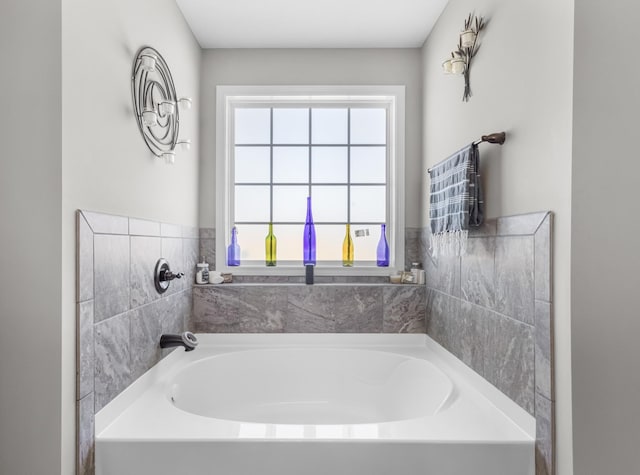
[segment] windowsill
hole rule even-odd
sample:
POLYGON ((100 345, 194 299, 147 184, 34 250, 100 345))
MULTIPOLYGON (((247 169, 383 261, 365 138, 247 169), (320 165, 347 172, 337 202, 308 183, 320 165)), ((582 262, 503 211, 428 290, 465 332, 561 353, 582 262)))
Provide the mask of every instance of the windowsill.
MULTIPOLYGON (((380 277, 384 276, 395 275, 405 269, 394 266, 386 267, 362 266, 364 267, 335 267, 331 266, 323 267, 315 266, 314 271, 314 275, 318 276, 337 277, 380 277)), ((272 276, 283 277, 297 277, 305 275, 305 267, 300 265, 295 266, 268 267, 264 266, 241 266, 233 267, 225 266, 215 270, 224 273, 230 273, 240 276, 264 276, 268 278, 272 276)))
POLYGON ((402 284, 395 284, 390 282, 382 283, 359 282, 355 281, 343 283, 330 282, 309 284, 292 282, 270 282, 258 283, 254 282, 248 283, 235 283, 237 282, 220 284, 195 284, 194 287, 199 288, 217 288, 222 287, 226 288, 231 287, 286 287, 297 286, 295 287, 305 286, 314 287, 312 286, 327 287, 351 287, 355 286, 378 287, 416 287, 425 286, 421 284, 406 283, 402 284))

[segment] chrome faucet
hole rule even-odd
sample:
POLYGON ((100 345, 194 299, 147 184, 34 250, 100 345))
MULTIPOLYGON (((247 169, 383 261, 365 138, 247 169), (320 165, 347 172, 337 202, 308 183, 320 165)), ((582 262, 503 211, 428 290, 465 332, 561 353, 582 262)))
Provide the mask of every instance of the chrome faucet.
POLYGON ((193 333, 187 331, 181 334, 163 334, 160 339, 160 344, 159 342, 161 348, 169 348, 173 347, 182 346, 185 348, 185 351, 191 351, 195 349, 198 344, 197 339, 193 333))

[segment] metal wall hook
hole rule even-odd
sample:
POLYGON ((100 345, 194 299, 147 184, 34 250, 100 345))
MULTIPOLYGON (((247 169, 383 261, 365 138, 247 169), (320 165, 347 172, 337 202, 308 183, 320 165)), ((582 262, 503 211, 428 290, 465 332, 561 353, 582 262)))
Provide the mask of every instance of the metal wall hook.
POLYGON ((154 283, 157 291, 161 294, 165 292, 169 287, 171 281, 175 279, 179 279, 184 276, 184 272, 179 272, 175 273, 171 271, 170 266, 167 260, 161 257, 157 262, 155 267, 154 274, 154 283))

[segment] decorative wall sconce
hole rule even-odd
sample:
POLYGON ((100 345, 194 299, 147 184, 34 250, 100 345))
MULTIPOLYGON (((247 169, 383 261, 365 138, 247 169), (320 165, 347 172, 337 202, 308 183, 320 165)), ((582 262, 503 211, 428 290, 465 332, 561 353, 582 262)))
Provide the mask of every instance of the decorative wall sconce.
POLYGON ((443 70, 446 74, 464 75, 465 85, 463 96, 463 101, 467 102, 471 96, 470 79, 470 69, 473 57, 477 54, 480 46, 478 42, 479 35, 485 26, 484 18, 476 16, 471 12, 464 23, 464 30, 460 33, 457 51, 451 52, 451 58, 446 59, 442 64, 443 70))
POLYGON ((178 98, 170 71, 164 59, 156 49, 146 46, 139 50, 133 63, 132 76, 132 95, 134 112, 139 129, 147 146, 155 156, 164 158, 166 163, 171 164, 175 163, 175 152, 178 145, 185 151, 190 149, 191 143, 190 139, 179 139, 179 109, 190 109, 192 105, 192 99, 186 97, 178 98))

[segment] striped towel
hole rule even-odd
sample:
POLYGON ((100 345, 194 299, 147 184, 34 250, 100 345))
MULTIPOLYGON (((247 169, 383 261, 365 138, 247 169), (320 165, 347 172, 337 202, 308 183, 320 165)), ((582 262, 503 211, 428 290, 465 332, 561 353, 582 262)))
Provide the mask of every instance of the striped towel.
POLYGON ((470 144, 432 168, 429 173, 431 178, 430 193, 430 207, 429 212, 431 231, 431 240, 430 245, 432 255, 459 256, 465 254, 469 228, 481 226, 484 216, 484 205, 480 183, 478 146, 474 144, 470 144))

